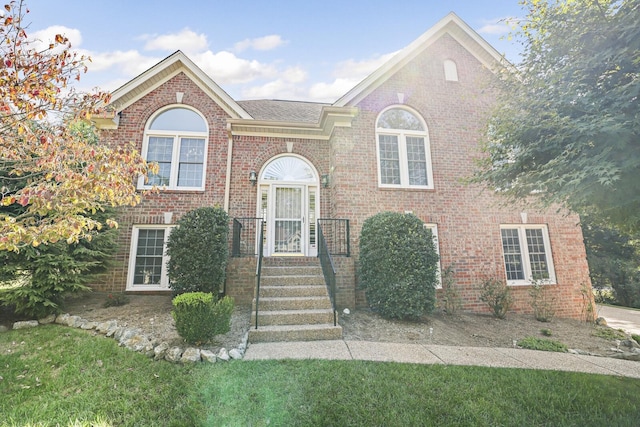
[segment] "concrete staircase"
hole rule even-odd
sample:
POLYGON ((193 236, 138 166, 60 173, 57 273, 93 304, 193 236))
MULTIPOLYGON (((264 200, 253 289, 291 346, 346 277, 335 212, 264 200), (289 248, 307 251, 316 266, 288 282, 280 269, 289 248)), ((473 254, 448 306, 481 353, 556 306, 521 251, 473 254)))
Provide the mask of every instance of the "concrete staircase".
POLYGON ((255 298, 253 303, 249 339, 250 343, 263 342, 329 340, 342 338, 342 328, 338 325, 333 327, 333 311, 318 258, 278 258, 264 258, 262 268, 258 320, 258 329, 255 329, 255 298))

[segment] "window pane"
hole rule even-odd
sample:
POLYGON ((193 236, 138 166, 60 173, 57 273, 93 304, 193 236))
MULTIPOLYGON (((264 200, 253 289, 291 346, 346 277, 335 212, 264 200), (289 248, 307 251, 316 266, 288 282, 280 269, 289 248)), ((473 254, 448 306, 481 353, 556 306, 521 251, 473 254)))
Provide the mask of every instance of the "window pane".
POLYGON ((427 179, 427 170, 424 138, 420 137, 407 137, 406 139, 409 180, 409 185, 421 185, 425 186, 428 184, 427 179))
POLYGON ((200 115, 191 110, 183 108, 172 108, 162 113, 155 118, 149 127, 152 130, 179 131, 207 132, 207 127, 205 122, 200 115))
POLYGON ((394 129, 411 130, 424 131, 424 128, 420 120, 414 115, 407 110, 394 108, 386 111, 379 117, 377 124, 377 128, 394 129))
POLYGON ((391 135, 379 135, 380 164, 381 184, 400 184, 400 169, 398 143, 398 139, 397 136, 391 135))
POLYGON ((168 186, 170 182, 170 175, 173 146, 173 138, 163 137, 149 137, 149 141, 146 160, 151 163, 158 163, 159 167, 159 171, 158 174, 149 174, 149 180, 148 185, 168 186))
POLYGON ((204 148, 205 144, 204 139, 186 138, 182 138, 180 148, 180 162, 178 168, 178 186, 191 187, 200 187, 202 184, 203 171, 204 153, 204 148))
POLYGON ((136 251, 133 285, 159 285, 161 282, 163 260, 164 238, 165 229, 141 229, 138 233, 138 239, 136 251))
POLYGON ((502 229, 501 231, 506 273, 507 276, 507 280, 525 280, 522 260, 519 238, 517 229, 502 229))
POLYGON ((543 229, 526 229, 527 246, 529 254, 529 259, 531 268, 531 272, 534 280, 547 279, 549 278, 549 273, 545 248, 544 243, 543 229))
POLYGON ((309 164, 299 158, 287 156, 273 160, 264 170, 261 177, 262 180, 288 181, 305 182, 313 182, 316 180, 315 175, 309 164))

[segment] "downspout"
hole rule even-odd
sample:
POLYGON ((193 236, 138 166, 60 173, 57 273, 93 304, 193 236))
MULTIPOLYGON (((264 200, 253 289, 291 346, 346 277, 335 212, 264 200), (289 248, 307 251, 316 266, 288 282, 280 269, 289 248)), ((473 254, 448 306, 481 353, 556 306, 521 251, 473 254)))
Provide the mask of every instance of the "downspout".
POLYGON ((233 143, 233 138, 231 130, 231 123, 227 123, 228 145, 227 164, 226 173, 225 192, 224 205, 224 209, 227 213, 229 212, 230 196, 231 174, 232 163, 233 143))

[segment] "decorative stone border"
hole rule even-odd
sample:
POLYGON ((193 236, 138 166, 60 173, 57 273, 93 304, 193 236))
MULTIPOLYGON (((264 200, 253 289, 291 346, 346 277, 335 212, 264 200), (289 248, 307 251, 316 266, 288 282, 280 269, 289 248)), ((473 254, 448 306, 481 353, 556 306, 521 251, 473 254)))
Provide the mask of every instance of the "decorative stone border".
POLYGON ((84 319, 79 316, 71 315, 66 313, 57 316, 53 315, 39 320, 22 321, 13 323, 13 329, 17 330, 36 327, 41 324, 49 324, 53 323, 85 330, 93 330, 107 337, 117 340, 119 345, 133 351, 140 352, 157 361, 164 360, 174 363, 193 363, 202 362, 215 363, 219 361, 239 360, 243 358, 247 347, 248 337, 248 331, 244 336, 240 345, 236 348, 229 350, 221 348, 218 353, 196 347, 188 347, 184 349, 180 347, 170 347, 168 343, 159 341, 146 335, 138 329, 118 326, 117 321, 113 320, 102 322, 95 322, 84 319))

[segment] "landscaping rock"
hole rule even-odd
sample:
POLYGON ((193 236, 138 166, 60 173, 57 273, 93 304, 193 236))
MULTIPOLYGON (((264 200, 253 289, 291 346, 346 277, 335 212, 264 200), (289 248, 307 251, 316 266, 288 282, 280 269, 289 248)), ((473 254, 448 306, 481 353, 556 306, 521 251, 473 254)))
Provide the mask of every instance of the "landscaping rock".
POLYGON ((168 343, 164 342, 162 342, 153 349, 154 355, 154 360, 160 360, 164 358, 169 347, 168 343))
POLYGON ((640 353, 630 352, 620 352, 622 353, 617 353, 609 357, 619 359, 635 361, 640 361, 640 353))
POLYGON ((201 360, 201 353, 200 349, 191 347, 186 349, 182 355, 181 360, 182 363, 193 363, 200 362, 201 360))
POLYGON ((110 326, 108 330, 106 331, 105 336, 108 337, 114 337, 117 332, 121 329, 117 324, 113 324, 115 325, 110 326))
POLYGON ((626 340, 622 340, 620 343, 621 346, 633 349, 636 348, 640 348, 640 344, 638 344, 635 340, 631 339, 624 339, 626 340))
POLYGON ((97 324, 95 329, 99 332, 105 334, 112 328, 113 328, 117 327, 117 323, 114 319, 110 321, 102 322, 97 324))
POLYGON ((229 361, 230 359, 229 353, 228 352, 225 348, 221 348, 217 356, 217 358, 223 361, 229 361))
POLYGON ((52 314, 50 315, 40 319, 38 319, 39 324, 50 324, 54 322, 56 318, 56 314, 52 314))
POLYGON ((85 321, 80 324, 79 327, 84 330, 91 330, 95 329, 97 325, 96 322, 88 321, 85 320, 85 321))
POLYGON ((237 360, 241 360, 242 359, 244 354, 238 349, 233 349, 229 351, 229 355, 231 359, 237 360))
POLYGON ((37 327, 39 324, 37 320, 32 320, 28 321, 22 321, 16 322, 12 325, 14 330, 22 329, 26 329, 30 328, 37 327))
POLYGON ((601 317, 598 317, 595 321, 596 325, 601 326, 607 326, 607 322, 605 318, 601 317))
POLYGON ((153 346, 149 339, 145 335, 139 334, 134 334, 134 335, 120 342, 126 348, 138 352, 147 352, 153 350, 153 346))
POLYGON ((70 316, 68 313, 64 313, 66 314, 62 314, 56 317, 55 322, 57 324, 67 325, 67 321, 70 316))
POLYGON ((6 326, 2 325, 0 325, 0 333, 7 332, 9 330, 6 326))
POLYGON ((79 316, 69 316, 66 320, 64 324, 71 327, 79 327, 82 323, 86 321, 79 316))
POLYGON ((201 350, 200 354, 203 361, 211 363, 215 363, 217 361, 217 357, 215 353, 211 351, 207 350, 201 350))
POLYGON ((182 354, 182 349, 178 347, 172 347, 166 351, 165 358, 167 361, 175 363, 179 362, 182 354))

